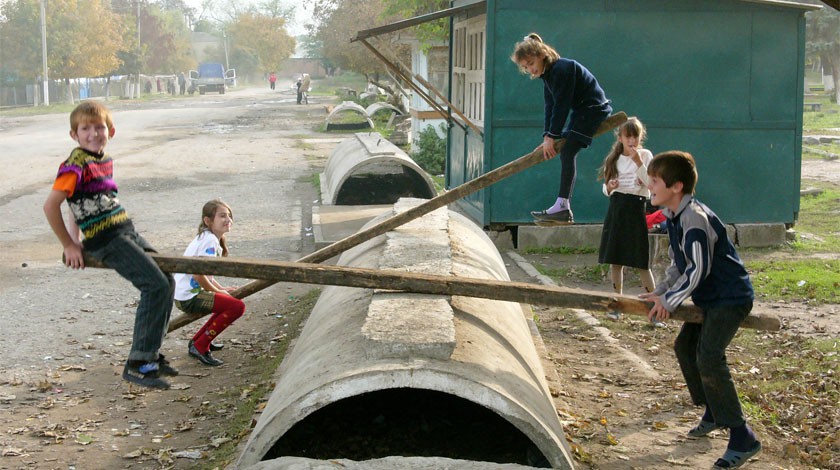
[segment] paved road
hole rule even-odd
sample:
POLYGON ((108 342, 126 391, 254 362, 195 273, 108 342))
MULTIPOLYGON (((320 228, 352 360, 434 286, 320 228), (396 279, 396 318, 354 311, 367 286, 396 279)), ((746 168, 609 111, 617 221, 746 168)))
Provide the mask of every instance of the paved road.
MULTIPOLYGON (((116 134, 107 150, 115 157, 115 177, 120 189, 120 198, 139 230, 161 253, 180 254, 195 233, 202 203, 220 196, 233 207, 236 223, 230 237, 234 253, 239 256, 296 261, 306 249, 309 214, 318 194, 309 182, 319 159, 305 155, 300 136, 311 136, 324 114, 320 106, 296 107, 293 97, 261 88, 241 90, 223 95, 207 95, 140 103, 113 102, 116 134)), ((4 170, 0 175, 0 306, 0 379, 13 374, 40 373, 55 357, 88 359, 76 343, 90 341, 93 348, 127 348, 138 292, 121 278, 103 270, 68 271, 60 262, 61 250, 44 217, 42 207, 58 166, 75 144, 70 138, 67 113, 18 118, 0 116, 0 145, 7 150, 0 157, 4 170)))

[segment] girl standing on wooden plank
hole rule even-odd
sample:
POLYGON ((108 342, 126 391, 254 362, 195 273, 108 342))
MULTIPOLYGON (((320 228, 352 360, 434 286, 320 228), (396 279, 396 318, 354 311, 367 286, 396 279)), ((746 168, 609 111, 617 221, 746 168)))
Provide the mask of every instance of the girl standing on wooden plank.
POLYGON ((531 33, 515 46, 511 60, 519 66, 521 71, 530 75, 532 79, 541 78, 544 82, 545 121, 542 147, 545 159, 554 158, 557 154, 555 147, 555 139, 565 139, 565 143, 559 153, 561 160, 561 175, 558 196, 554 204, 546 210, 530 212, 537 225, 561 225, 574 223, 570 202, 576 175, 576 155, 582 149, 588 147, 597 128, 612 112, 609 100, 593 74, 585 67, 576 61, 561 57, 552 47, 543 42, 539 34, 531 33))

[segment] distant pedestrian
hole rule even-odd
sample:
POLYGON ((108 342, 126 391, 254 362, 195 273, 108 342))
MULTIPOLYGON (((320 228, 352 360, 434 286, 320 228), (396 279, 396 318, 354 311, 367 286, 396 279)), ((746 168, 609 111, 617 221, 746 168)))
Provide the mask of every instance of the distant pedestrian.
POLYGON ((303 73, 301 78, 300 93, 301 98, 300 103, 304 104, 308 104, 308 92, 310 91, 311 81, 310 75, 307 73, 303 73))
POLYGON ((301 104, 302 100, 302 88, 301 90, 302 84, 302 79, 300 78, 299 77, 296 83, 297 97, 296 104, 301 104))
POLYGON ((110 111, 101 103, 94 101, 83 101, 70 114, 70 136, 79 144, 59 167, 58 173, 44 206, 44 211, 50 226, 64 248, 65 265, 74 269, 84 269, 83 252, 115 271, 140 290, 140 297, 135 316, 132 343, 122 376, 127 381, 152 388, 166 389, 170 386, 160 375, 174 376, 179 374, 159 352, 170 319, 175 283, 172 276, 162 271, 149 254, 157 251, 138 234, 117 196, 117 186, 113 179, 113 160, 105 152, 106 145, 116 132, 110 111), (64 222, 61 211, 61 203, 66 200, 75 219, 69 227, 64 222))
POLYGON ((275 86, 277 79, 275 72, 271 72, 269 75, 269 80, 270 88, 271 90, 275 90, 275 86))
MULTIPOLYGON (((223 361, 213 357, 210 351, 221 350, 222 346, 212 341, 245 312, 245 303, 241 300, 233 297, 228 293, 236 288, 222 286, 213 276, 198 274, 175 274, 176 286, 174 297, 176 306, 185 313, 194 314, 212 314, 205 324, 200 328, 189 342, 188 353, 205 365, 214 366, 222 365, 223 361)), ((220 199, 214 199, 204 204, 197 235, 184 252, 184 256, 206 256, 211 257, 228 256, 226 236, 232 227, 233 217, 231 208, 220 199)))
POLYGON ((180 95, 184 95, 186 91, 186 77, 184 73, 185 72, 180 72, 178 76, 178 82, 180 91, 180 95))

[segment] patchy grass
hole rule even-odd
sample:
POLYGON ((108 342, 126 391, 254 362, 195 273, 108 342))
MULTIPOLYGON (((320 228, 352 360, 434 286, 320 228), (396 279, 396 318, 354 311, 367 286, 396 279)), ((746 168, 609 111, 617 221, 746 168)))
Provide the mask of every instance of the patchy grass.
POLYGON ((559 254, 563 255, 576 254, 588 254, 597 253, 599 249, 592 247, 577 248, 565 247, 529 247, 524 250, 526 254, 559 254))
POLYGON ((840 144, 830 143, 831 144, 803 145, 802 150, 802 158, 808 160, 826 160, 837 159, 840 154, 840 144))
POLYGON ((299 139, 294 141, 294 146, 295 148, 300 149, 306 151, 311 151, 315 150, 315 146, 312 144, 299 139))
POLYGON ((275 386, 275 374, 291 343, 298 335, 302 326, 308 317, 320 294, 320 289, 313 289, 295 300, 285 311, 285 318, 288 323, 288 334, 273 338, 271 344, 261 355, 257 355, 249 366, 253 372, 253 380, 239 388, 226 390, 219 401, 230 404, 235 411, 225 422, 225 426, 217 430, 214 438, 230 439, 213 450, 207 452, 207 456, 194 464, 197 470, 210 470, 225 468, 235 462, 238 457, 237 448, 241 441, 247 438, 252 429, 251 422, 258 410, 262 410, 275 386))
POLYGON ((747 264, 757 296, 762 300, 774 301, 778 300, 793 301, 822 304, 827 303, 835 304, 840 302, 840 260, 816 259, 810 259, 756 261, 747 264))
POLYGON ((824 183, 814 183, 813 186, 823 190, 820 194, 800 197, 800 213, 799 220, 795 227, 799 235, 797 242, 794 247, 798 252, 815 253, 819 252, 826 253, 835 253, 840 252, 840 190, 837 186, 824 183))
POLYGON ((839 131, 831 131, 828 129, 833 129, 840 128, 840 105, 830 102, 830 94, 820 93, 815 96, 806 96, 804 101, 807 103, 821 103, 821 110, 817 112, 803 111, 803 134, 829 134, 840 135, 839 131))
POLYGON ((344 72, 339 74, 321 79, 313 80, 311 95, 335 95, 337 90, 343 88, 349 88, 355 90, 358 94, 365 90, 367 83, 364 75, 352 72, 344 72))
POLYGON ((2 115, 5 117, 19 117, 58 113, 65 114, 69 114, 75 107, 77 103, 72 104, 66 103, 59 103, 55 104, 51 104, 48 106, 32 106, 9 108, 2 109, 2 115))

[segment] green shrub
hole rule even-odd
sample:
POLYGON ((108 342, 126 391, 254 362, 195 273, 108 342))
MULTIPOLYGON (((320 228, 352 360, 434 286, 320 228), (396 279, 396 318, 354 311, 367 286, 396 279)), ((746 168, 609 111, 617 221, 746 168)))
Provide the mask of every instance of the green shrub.
MULTIPOLYGON (((432 175, 438 175, 444 173, 446 152, 446 139, 440 137, 432 126, 428 126, 419 133, 418 140, 418 150, 412 154, 412 157, 417 164, 427 172, 432 175)), ((440 124, 440 128, 445 135, 446 129, 445 124, 440 124)))

